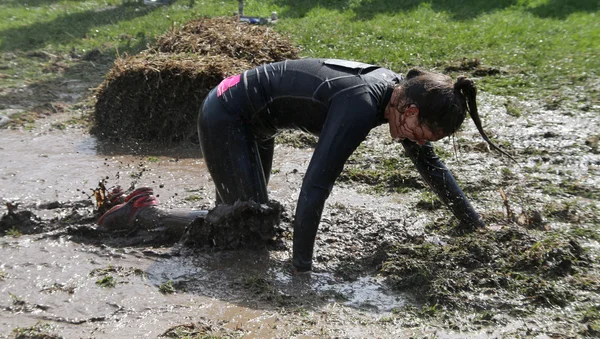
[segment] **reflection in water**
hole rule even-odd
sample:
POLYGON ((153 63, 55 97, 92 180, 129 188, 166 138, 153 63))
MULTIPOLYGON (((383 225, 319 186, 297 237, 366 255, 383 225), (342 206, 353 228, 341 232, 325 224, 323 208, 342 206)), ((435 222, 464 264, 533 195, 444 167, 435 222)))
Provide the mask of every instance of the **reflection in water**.
POLYGON ((383 312, 392 311, 392 309, 404 306, 408 302, 407 298, 391 291, 388 287, 383 284, 383 280, 379 277, 373 276, 367 276, 361 277, 354 281, 343 281, 337 278, 332 273, 321 273, 313 272, 308 275, 293 277, 286 272, 275 272, 275 280, 280 284, 282 289, 286 290, 290 293, 297 293, 302 290, 315 291, 319 293, 332 296, 330 301, 335 301, 351 307, 378 312, 383 312))
POLYGON ((235 293, 227 289, 223 289, 223 285, 238 281, 250 277, 264 278, 272 289, 284 296, 306 296, 316 293, 327 299, 331 303, 336 303, 370 312, 388 312, 403 306, 409 302, 406 296, 391 291, 383 282, 382 277, 370 276, 363 276, 354 281, 344 281, 327 272, 314 272, 305 275, 293 276, 282 266, 271 260, 268 252, 229 251, 209 254, 195 254, 158 260, 148 268, 146 272, 150 283, 159 286, 171 280, 175 286, 184 286, 189 293, 224 299, 246 299, 251 297, 242 292, 235 293))

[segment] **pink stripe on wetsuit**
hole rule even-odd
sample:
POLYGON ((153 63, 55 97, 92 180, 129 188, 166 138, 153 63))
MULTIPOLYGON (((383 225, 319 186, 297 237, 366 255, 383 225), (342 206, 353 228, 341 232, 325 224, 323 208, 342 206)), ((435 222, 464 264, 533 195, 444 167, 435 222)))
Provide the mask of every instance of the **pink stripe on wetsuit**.
POLYGON ((241 76, 241 74, 237 74, 239 75, 231 76, 225 79, 218 85, 217 92, 217 96, 219 97, 231 87, 234 86, 239 83, 241 76))

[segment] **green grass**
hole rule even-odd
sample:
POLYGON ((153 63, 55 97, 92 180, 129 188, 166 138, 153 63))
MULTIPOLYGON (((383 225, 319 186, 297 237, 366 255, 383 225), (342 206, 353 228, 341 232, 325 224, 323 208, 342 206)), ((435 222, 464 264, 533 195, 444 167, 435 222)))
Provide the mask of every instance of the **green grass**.
MULTIPOLYGON (((598 77, 600 43, 599 6, 597 1, 573 0, 433 0, 427 1, 401 0, 245 0, 245 14, 268 16, 271 11, 277 11, 280 19, 275 29, 292 37, 302 49, 303 56, 344 58, 379 64, 400 72, 416 66, 444 71, 444 67, 464 59, 478 59, 484 66, 504 70, 504 74, 480 78, 478 84, 482 90, 498 94, 550 96, 563 96, 558 89, 565 86, 588 85, 598 77)), ((191 19, 206 16, 229 15, 237 9, 237 0, 176 0, 169 6, 144 6, 141 0, 5 0, 0 3, 0 67, 4 75, 0 77, 0 87, 9 87, 56 79, 83 78, 98 84, 117 54, 139 52, 158 35, 191 19), (95 48, 101 51, 104 58, 93 62, 67 57, 72 54, 84 55, 95 48), (66 56, 64 73, 55 72, 51 66, 57 56, 66 56)), ((584 87, 591 100, 597 101, 600 96, 597 88, 584 87)))
POLYGON ((6 235, 9 236, 11 236, 15 238, 18 237, 20 237, 22 234, 19 229, 17 229, 14 225, 12 228, 6 231, 6 235))
POLYGON ((116 286, 116 279, 113 277, 109 275, 105 275, 100 279, 97 280, 96 283, 98 286, 107 288, 111 288, 116 286))
MULTIPOLYGON (((595 56, 600 50, 600 27, 597 23, 598 8, 583 1, 576 1, 569 5, 567 1, 448 1, 372 0, 368 1, 327 1, 328 5, 317 6, 315 1, 296 1, 294 6, 301 12, 297 17, 282 22, 279 28, 291 33, 304 49, 306 55, 357 59, 367 62, 382 64, 399 71, 415 66, 443 69, 448 63, 465 58, 471 59, 478 58, 484 65, 506 70, 510 76, 487 77, 480 82, 482 88, 501 94, 517 94, 534 88, 555 89, 562 85, 584 81, 590 76, 597 76, 600 64, 595 56)), ((283 9, 281 18, 286 18, 295 12, 283 9)), ((288 3, 292 1, 278 1, 288 3)))
POLYGON ((168 280, 168 281, 164 283, 159 286, 159 292, 163 294, 171 294, 176 292, 176 288, 174 287, 173 282, 172 280, 168 280))
POLYGON ((60 339, 64 337, 51 333, 54 327, 50 324, 41 322, 39 322, 34 325, 30 327, 18 327, 13 329, 12 332, 15 338, 33 338, 56 339, 60 339))

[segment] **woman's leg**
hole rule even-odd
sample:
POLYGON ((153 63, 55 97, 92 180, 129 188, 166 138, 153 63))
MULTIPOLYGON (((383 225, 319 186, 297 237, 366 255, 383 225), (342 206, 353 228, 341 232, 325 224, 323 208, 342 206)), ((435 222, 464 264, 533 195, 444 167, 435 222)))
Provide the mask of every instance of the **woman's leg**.
POLYGON ((215 183, 219 200, 224 203, 231 204, 238 200, 246 201, 251 200, 260 203, 266 203, 268 199, 266 186, 267 182, 261 160, 261 153, 268 155, 267 149, 261 151, 252 132, 250 125, 243 123, 239 115, 231 112, 224 106, 217 97, 215 89, 209 93, 203 104, 198 120, 198 132, 203 155, 212 178, 215 183))
POLYGON ((274 151, 274 137, 269 139, 260 141, 257 143, 261 162, 265 179, 265 183, 268 184, 271 172, 272 167, 272 163, 274 151))

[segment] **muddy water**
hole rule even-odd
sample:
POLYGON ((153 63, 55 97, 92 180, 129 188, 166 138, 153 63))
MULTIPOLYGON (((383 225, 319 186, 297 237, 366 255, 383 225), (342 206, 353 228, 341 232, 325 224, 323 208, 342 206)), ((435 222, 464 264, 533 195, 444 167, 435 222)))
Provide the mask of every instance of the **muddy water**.
MULTIPOLYGON (((49 234, 0 238, 0 269, 4 276, 0 281, 0 334, 9 335, 13 329, 33 326, 40 321, 51 324, 51 332, 66 337, 156 337, 175 325, 216 320, 219 333, 242 333, 248 338, 319 337, 336 333, 345 337, 382 336, 390 333, 385 327, 364 325, 377 323, 378 319, 410 301, 409 297, 389 290, 378 276, 364 276, 354 281, 346 281, 325 270, 304 277, 291 277, 289 267, 290 250, 210 253, 194 253, 176 248, 116 248, 87 244, 60 232, 49 234), (102 287, 96 283, 107 275, 115 279, 115 287, 102 287), (173 294, 162 294, 158 287, 171 282, 177 291, 173 294)), ((211 207, 214 190, 198 149, 192 145, 157 148, 151 145, 135 144, 103 144, 79 128, 57 129, 53 127, 62 117, 41 121, 34 131, 1 130, 0 196, 4 202, 20 203, 21 207, 32 210, 45 221, 65 215, 61 208, 53 210, 37 208, 45 203, 90 200, 91 191, 101 179, 109 186, 152 186, 164 209, 211 207)), ((270 190, 272 198, 288 204, 288 210, 293 209, 304 170, 310 158, 310 150, 299 150, 283 146, 277 148, 270 190)), ((332 196, 332 201, 366 206, 372 204, 374 198, 366 194, 344 194, 344 188, 332 196)), ((382 199, 391 204, 394 199, 382 199)))
POLYGON ((107 186, 123 185, 127 189, 131 184, 151 186, 168 198, 177 193, 199 190, 199 181, 206 177, 206 171, 199 157, 200 153, 191 147, 187 150, 179 148, 160 150, 173 155, 169 157, 148 150, 151 146, 137 145, 107 145, 97 142, 94 137, 82 134, 81 130, 71 129, 61 131, 49 129, 41 132, 2 131, 2 145, 0 151, 0 156, 3 160, 0 169, 2 183, 0 194, 4 199, 24 202, 58 200, 65 201, 85 199, 101 180, 107 180, 107 186), (159 185, 164 185, 163 189, 159 189, 159 185), (138 157, 134 154, 145 154, 138 157))
MULTIPOLYGON (((538 307, 534 309, 486 310, 486 315, 451 310, 435 317, 411 312, 410 306, 420 307, 417 296, 391 290, 376 269, 385 260, 378 255, 395 243, 422 242, 444 247, 453 237, 431 225, 447 225, 452 216, 443 208, 418 208, 418 203, 428 199, 426 188, 374 194, 367 185, 354 182, 338 183, 327 203, 316 243, 314 272, 308 276, 291 277, 289 263, 291 251, 291 218, 311 150, 277 145, 269 193, 286 208, 282 224, 282 246, 256 251, 198 252, 182 247, 104 246, 91 224, 50 227, 42 234, 0 238, 0 337, 9 335, 14 328, 31 326, 40 321, 51 326, 49 331, 67 338, 156 337, 175 326, 189 324, 210 325, 216 335, 249 338, 329 338, 466 337, 578 337, 585 333, 581 313, 600 302, 596 289, 574 290, 574 300, 566 307, 538 307), (110 276, 115 287, 102 287, 97 282, 110 276), (161 293, 161 289, 172 289, 176 293, 161 293)), ((578 229, 596 233, 599 221, 600 156, 592 141, 600 129, 599 106, 585 110, 547 109, 538 103, 521 103, 521 116, 508 116, 505 109, 509 99, 483 95, 479 100, 486 129, 503 148, 516 154, 518 166, 488 151, 470 122, 455 138, 438 142, 435 148, 457 177, 473 203, 489 222, 491 231, 505 226, 506 208, 497 188, 505 191, 514 214, 535 209, 550 229, 578 229)), ((46 224, 65 219, 72 207, 42 208, 47 201, 71 202, 89 199, 99 180, 106 180, 108 186, 152 186, 163 208, 211 208, 215 192, 196 145, 162 147, 140 144, 104 144, 77 128, 57 129, 55 123, 70 117, 58 115, 57 120, 43 120, 31 131, 0 130, 0 198, 6 202, 17 202, 41 217, 46 224)), ((384 126, 372 132, 352 167, 376 169, 380 160, 402 154, 401 145, 390 143, 384 126)), ((504 300, 502 288, 495 294, 462 292, 465 302, 499 300, 501 305, 525 303, 529 300, 504 300)), ((582 243, 591 254, 589 279, 598 279, 598 243, 593 237, 582 243)), ((91 217, 92 206, 82 206, 76 212, 91 217)), ((413 170, 406 161, 407 172, 413 170)))

